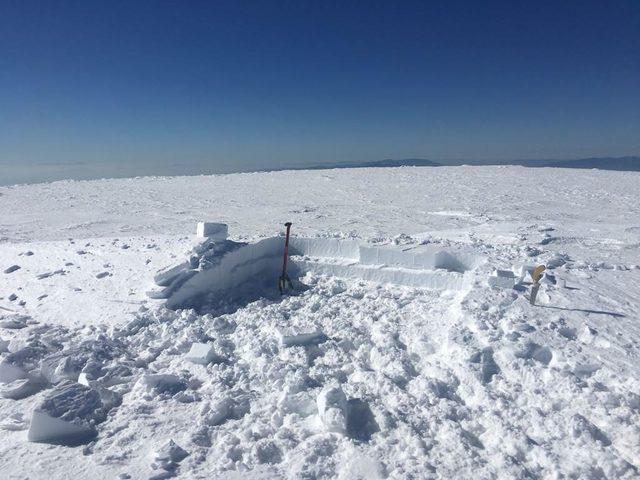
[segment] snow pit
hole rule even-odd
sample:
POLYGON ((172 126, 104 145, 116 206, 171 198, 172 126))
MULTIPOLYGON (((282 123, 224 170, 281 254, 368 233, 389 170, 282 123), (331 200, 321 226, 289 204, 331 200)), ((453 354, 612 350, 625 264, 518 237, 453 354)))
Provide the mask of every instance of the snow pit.
MULTIPOLYGON (((472 281, 472 271, 483 263, 484 259, 464 247, 449 247, 445 250, 438 245, 382 246, 364 245, 357 241, 327 238, 309 238, 293 237, 290 241, 290 275, 294 278, 309 273, 438 290, 468 290, 472 281)), ((260 297, 259 292, 266 290, 261 283, 272 285, 280 273, 284 240, 281 236, 261 240, 255 243, 242 243, 230 241, 207 241, 195 248, 190 260, 177 266, 162 270, 155 277, 156 284, 162 288, 147 292, 151 298, 167 300, 166 304, 169 309, 193 308, 201 309, 207 298, 226 298, 230 292, 239 297, 245 296, 253 300, 260 297)))

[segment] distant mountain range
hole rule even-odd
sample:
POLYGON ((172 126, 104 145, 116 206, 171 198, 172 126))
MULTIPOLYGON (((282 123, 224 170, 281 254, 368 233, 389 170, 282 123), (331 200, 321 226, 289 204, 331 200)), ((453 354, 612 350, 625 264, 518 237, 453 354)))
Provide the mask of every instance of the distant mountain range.
POLYGON ((593 157, 581 159, 561 160, 534 160, 492 161, 470 161, 440 162, 424 159, 411 158, 407 159, 387 159, 376 161, 333 163, 302 167, 293 169, 309 169, 313 170, 324 169, 347 168, 388 167, 414 166, 429 167, 460 165, 517 165, 529 167, 544 167, 590 169, 595 169, 625 171, 640 171, 640 156, 628 156, 626 157, 593 157))
MULTIPOLYGON (((626 157, 597 157, 569 160, 552 160, 540 161, 541 165, 537 165, 535 161, 523 162, 522 165, 529 166, 540 166, 566 168, 599 169, 608 170, 631 171, 640 171, 640 157, 634 156, 628 156, 626 157)), ((515 164, 520 164, 516 162, 515 164)))
POLYGON ((361 162, 347 162, 316 165, 309 167, 302 167, 302 169, 309 169, 313 170, 322 169, 347 168, 358 168, 381 167, 393 167, 410 166, 433 167, 442 166, 443 164, 429 160, 423 159, 383 159, 385 160, 361 162))

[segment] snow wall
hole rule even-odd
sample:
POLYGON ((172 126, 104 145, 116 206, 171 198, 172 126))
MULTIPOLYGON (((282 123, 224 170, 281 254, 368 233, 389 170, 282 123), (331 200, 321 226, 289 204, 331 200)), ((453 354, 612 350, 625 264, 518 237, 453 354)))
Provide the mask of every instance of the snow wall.
MULTIPOLYGON (((458 247, 445 247, 434 245, 390 246, 375 246, 363 244, 358 241, 326 238, 305 238, 295 237, 290 240, 290 263, 289 272, 292 278, 303 275, 307 272, 368 281, 434 289, 464 290, 471 285, 471 271, 483 262, 482 258, 468 250, 458 247)), ((167 308, 175 309, 192 307, 192 300, 202 295, 236 289, 253 279, 266 276, 277 278, 282 267, 284 237, 273 237, 249 244, 226 241, 217 244, 216 262, 202 270, 193 269, 189 262, 159 273, 155 278, 158 285, 166 287, 162 290, 148 293, 155 298, 167 298, 167 308)))

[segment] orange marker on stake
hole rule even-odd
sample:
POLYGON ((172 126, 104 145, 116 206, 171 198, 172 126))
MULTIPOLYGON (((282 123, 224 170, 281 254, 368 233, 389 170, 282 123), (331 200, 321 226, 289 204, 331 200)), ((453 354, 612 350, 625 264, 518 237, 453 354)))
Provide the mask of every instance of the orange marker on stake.
POLYGON ((541 279, 543 273, 547 268, 543 265, 538 265, 534 270, 531 275, 533 280, 533 285, 531 291, 529 300, 531 305, 535 305, 535 302, 540 286, 539 280, 541 279))

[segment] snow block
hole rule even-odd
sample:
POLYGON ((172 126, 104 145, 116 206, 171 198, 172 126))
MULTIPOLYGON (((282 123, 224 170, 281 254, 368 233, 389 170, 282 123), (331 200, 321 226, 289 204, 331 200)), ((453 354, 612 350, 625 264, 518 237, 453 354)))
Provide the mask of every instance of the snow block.
POLYGON ((170 440, 153 452, 153 462, 151 466, 154 470, 161 469, 167 471, 172 471, 176 469, 178 463, 179 463, 190 454, 172 440, 170 440))
POLYGON ((156 273, 154 277, 154 281, 156 285, 165 287, 170 285, 174 280, 183 274, 183 273, 191 268, 190 262, 185 262, 173 267, 169 267, 162 269, 156 273))
POLYGON ((63 380, 69 380, 76 381, 87 360, 86 356, 80 355, 76 352, 58 352, 47 356, 40 362, 40 370, 43 377, 50 383, 55 384, 63 380))
POLYGON ((66 445, 77 445, 88 442, 95 437, 97 433, 95 426, 106 418, 107 411, 97 390, 68 380, 57 385, 35 409, 32 416, 28 434, 28 441, 66 445))
POLYGON ((227 224, 220 223, 202 222, 198 222, 197 227, 197 236, 201 238, 206 238, 218 240, 226 240, 228 236, 228 228, 227 224))
POLYGON ((330 386, 323 389, 320 393, 317 398, 318 415, 324 426, 327 431, 343 434, 347 433, 347 400, 345 394, 339 386, 330 386))
POLYGON ((45 383, 41 381, 31 378, 22 378, 9 383, 0 384, 0 395, 4 398, 16 400, 22 399, 31 396, 46 387, 45 383))
POLYGON ((208 364, 215 359, 216 355, 212 344, 197 343, 193 343, 191 346, 190 351, 185 355, 184 359, 193 363, 204 365, 208 364))
POLYGON ((40 345, 28 345, 6 356, 0 363, 0 382, 6 383, 10 383, 18 379, 27 378, 29 373, 37 368, 41 358, 46 354, 46 349, 40 345))
POLYGON ((14 314, 9 315, 4 315, 0 316, 0 328, 15 330, 25 328, 30 317, 24 315, 14 314))
POLYGON ((507 289, 514 287, 517 282, 517 278, 513 272, 509 270, 495 270, 492 274, 488 279, 488 282, 490 286, 507 289))

